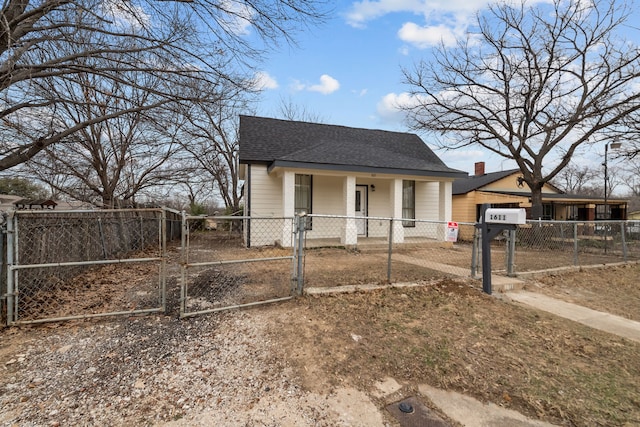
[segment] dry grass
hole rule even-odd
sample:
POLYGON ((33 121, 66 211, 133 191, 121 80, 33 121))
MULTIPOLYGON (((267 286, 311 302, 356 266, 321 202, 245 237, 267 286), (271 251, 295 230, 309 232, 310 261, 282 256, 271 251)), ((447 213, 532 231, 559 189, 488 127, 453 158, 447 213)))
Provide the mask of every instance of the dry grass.
POLYGON ((575 272, 568 272, 560 274, 554 274, 537 279, 537 287, 530 287, 531 289, 565 301, 588 307, 596 310, 610 313, 640 322, 640 264, 627 264, 607 267, 585 269, 575 272))
MULTIPOLYGON (((389 375, 411 386, 425 383, 445 389, 451 389, 515 409, 530 416, 567 426, 640 425, 640 345, 554 316, 512 305, 484 294, 465 283, 448 280, 430 286, 402 290, 396 289, 321 297, 306 297, 280 307, 277 325, 272 329, 284 356, 292 361, 310 389, 350 384, 368 390, 375 381, 389 375)), ((636 311, 640 306, 636 300, 636 311)))

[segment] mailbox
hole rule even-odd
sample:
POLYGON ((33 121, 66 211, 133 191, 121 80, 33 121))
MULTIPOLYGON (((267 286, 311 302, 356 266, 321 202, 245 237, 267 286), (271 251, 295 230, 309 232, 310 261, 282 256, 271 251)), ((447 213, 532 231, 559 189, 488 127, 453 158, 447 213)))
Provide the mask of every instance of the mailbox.
POLYGON ((521 208, 488 208, 485 212, 484 220, 486 223, 509 224, 526 224, 526 213, 525 209, 521 208))

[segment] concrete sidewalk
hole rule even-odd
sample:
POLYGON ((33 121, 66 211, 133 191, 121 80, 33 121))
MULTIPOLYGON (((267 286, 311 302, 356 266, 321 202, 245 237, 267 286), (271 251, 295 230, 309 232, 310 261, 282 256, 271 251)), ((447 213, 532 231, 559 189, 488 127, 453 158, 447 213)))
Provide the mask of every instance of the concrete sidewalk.
POLYGON ((597 329, 635 341, 640 342, 640 322, 635 321, 607 313, 594 310, 537 293, 524 291, 505 292, 504 297, 512 301, 524 304, 588 326, 597 329))

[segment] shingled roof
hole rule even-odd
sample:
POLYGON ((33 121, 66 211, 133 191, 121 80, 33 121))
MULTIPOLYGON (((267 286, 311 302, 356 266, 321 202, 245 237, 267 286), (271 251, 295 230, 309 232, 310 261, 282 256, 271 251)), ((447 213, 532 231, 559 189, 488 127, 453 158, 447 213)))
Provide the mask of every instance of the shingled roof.
POLYGON ((468 175, 464 172, 449 168, 438 157, 418 136, 414 134, 294 121, 251 116, 240 116, 240 164, 267 164, 269 168, 280 167, 290 167, 365 172, 448 177, 462 177, 468 175))
POLYGON ((510 170, 502 171, 473 176, 471 176, 454 181, 452 185, 452 195, 456 195, 465 194, 483 187, 494 182, 519 172, 519 169, 512 169, 510 170))

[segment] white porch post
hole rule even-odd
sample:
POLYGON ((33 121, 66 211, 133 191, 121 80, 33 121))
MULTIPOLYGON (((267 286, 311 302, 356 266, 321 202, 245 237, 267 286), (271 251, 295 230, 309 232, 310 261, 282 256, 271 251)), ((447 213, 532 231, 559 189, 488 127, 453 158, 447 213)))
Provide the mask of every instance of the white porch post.
POLYGON ((293 231, 293 222, 289 219, 295 216, 295 173, 288 171, 284 171, 282 177, 282 211, 284 219, 280 244, 284 247, 292 247, 293 231))
POLYGON ((452 182, 439 182, 439 198, 438 202, 439 208, 438 221, 451 221, 452 215, 452 182))
MULTIPOLYGON (((452 182, 439 182, 438 205, 438 221, 451 221, 452 215, 452 182)), ((438 229, 438 239, 445 240, 446 232, 446 228, 447 224, 442 224, 438 229)))
POLYGON ((357 228, 355 220, 355 190, 356 180, 355 176, 346 176, 343 181, 343 199, 345 211, 344 215, 348 217, 345 221, 345 223, 341 233, 341 243, 344 245, 357 245, 357 228))
MULTIPOLYGON (((392 210, 392 218, 397 219, 402 219, 403 179, 394 179, 390 185, 390 202, 392 210)), ((393 230, 393 243, 404 243, 404 228, 401 220, 396 220, 392 222, 393 230)))

